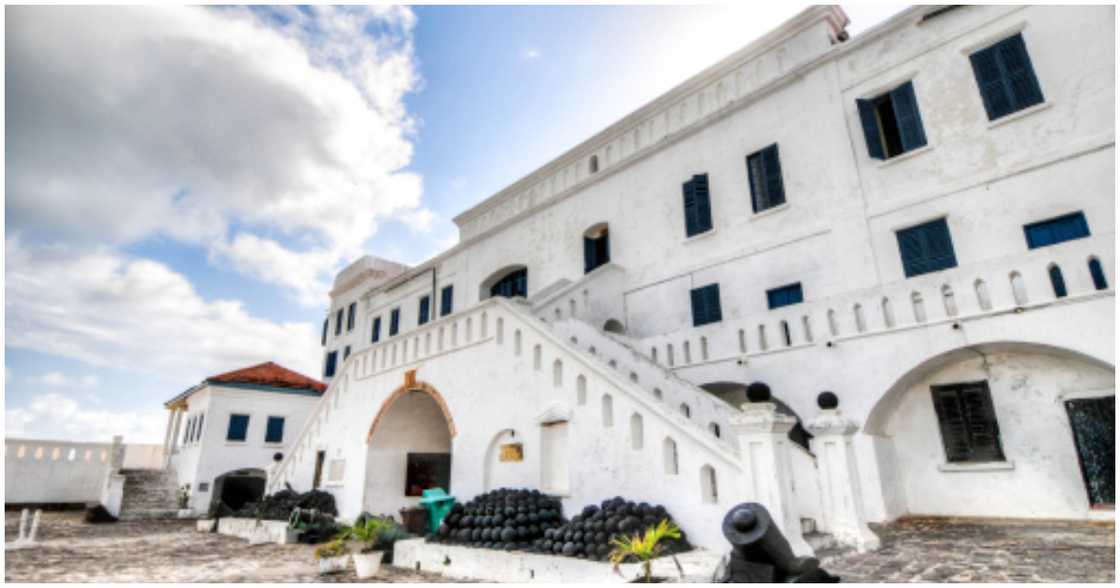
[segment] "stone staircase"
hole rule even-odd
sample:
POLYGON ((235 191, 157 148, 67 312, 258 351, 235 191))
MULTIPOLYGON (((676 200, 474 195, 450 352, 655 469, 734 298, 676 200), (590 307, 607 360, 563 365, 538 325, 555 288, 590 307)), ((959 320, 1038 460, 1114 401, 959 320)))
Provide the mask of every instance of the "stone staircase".
POLYGON ((122 469, 121 474, 125 477, 120 520, 143 520, 176 518, 178 509, 178 492, 176 472, 172 470, 122 469))

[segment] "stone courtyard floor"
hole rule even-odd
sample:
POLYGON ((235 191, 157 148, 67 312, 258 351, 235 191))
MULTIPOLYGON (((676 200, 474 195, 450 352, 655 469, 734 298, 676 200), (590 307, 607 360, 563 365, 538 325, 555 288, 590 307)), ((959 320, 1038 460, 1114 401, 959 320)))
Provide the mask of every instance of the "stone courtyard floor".
MULTIPOLYGON (((310 545, 251 545, 240 539, 196 532, 193 522, 140 522, 92 525, 82 524, 80 512, 44 512, 40 530, 40 543, 35 548, 5 551, 5 580, 9 582, 357 582, 352 570, 328 577, 319 577, 310 545)), ((1112 525, 934 520, 908 520, 874 528, 884 542, 882 548, 874 553, 826 556, 824 566, 848 582, 1113 582, 1115 578, 1115 533, 1112 525)), ((369 581, 410 583, 452 581, 440 576, 383 566, 379 577, 369 581)), ((5 541, 11 541, 18 533, 18 513, 8 512, 5 518, 5 541)))

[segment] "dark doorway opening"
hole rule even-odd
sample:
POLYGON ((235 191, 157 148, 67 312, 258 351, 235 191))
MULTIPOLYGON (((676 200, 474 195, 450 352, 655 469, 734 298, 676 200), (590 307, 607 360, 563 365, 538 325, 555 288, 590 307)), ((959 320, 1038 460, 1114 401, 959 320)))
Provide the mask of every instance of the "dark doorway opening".
POLYGON ((326 451, 317 451, 316 458, 312 489, 317 489, 320 487, 322 479, 322 472, 325 460, 326 451))
POLYGON ((1094 507, 1106 507, 1113 506, 1115 502, 1115 396, 1067 400, 1065 404, 1070 420, 1084 483, 1088 494, 1090 505, 1094 507))
POLYGON ((423 490, 438 487, 450 492, 451 453, 407 453, 407 461, 405 491, 405 495, 411 497, 422 496, 423 490))
POLYGON ((264 471, 259 469, 242 469, 223 474, 215 479, 213 485, 213 497, 211 507, 211 516, 224 516, 239 510, 248 504, 260 502, 264 495, 266 480, 266 475, 264 471))

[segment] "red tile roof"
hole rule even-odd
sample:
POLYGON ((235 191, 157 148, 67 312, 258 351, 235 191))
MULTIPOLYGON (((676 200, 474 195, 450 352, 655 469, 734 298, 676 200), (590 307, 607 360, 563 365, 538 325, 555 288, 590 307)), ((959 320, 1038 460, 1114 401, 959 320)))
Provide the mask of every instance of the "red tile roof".
POLYGON ((324 383, 283 367, 273 362, 267 362, 261 364, 205 378, 207 383, 245 383, 297 389, 310 389, 321 393, 325 391, 327 387, 324 383))

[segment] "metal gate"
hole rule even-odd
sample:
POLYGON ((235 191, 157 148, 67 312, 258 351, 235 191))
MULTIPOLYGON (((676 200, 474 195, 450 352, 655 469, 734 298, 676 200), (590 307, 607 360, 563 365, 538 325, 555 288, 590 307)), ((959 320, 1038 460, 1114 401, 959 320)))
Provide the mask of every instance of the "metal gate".
POLYGON ((1068 400, 1065 404, 1070 420, 1085 485, 1091 506, 1115 504, 1115 396, 1093 398, 1068 400))

